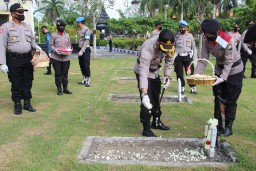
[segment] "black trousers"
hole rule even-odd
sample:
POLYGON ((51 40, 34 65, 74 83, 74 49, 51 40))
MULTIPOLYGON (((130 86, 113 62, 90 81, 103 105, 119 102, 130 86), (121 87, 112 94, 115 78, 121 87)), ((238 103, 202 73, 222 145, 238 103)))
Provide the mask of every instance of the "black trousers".
MULTIPOLYGON (((47 73, 51 73, 51 62, 49 62, 49 66, 47 68, 47 73)), ((49 53, 47 53, 47 55, 50 59, 49 54, 49 53)))
MULTIPOLYGON (((177 56, 175 59, 174 63, 175 69, 177 79, 177 81, 179 77, 180 79, 182 88, 183 86, 184 88, 185 84, 184 74, 183 72, 185 69, 185 73, 187 76, 187 70, 186 70, 189 65, 190 65, 193 60, 193 59, 188 56, 177 56)), ((194 65, 192 65, 191 68, 191 76, 194 72, 194 65)), ((196 85, 189 85, 191 87, 196 85)))
POLYGON ((61 84, 62 82, 63 87, 67 87, 68 83, 68 73, 70 66, 70 61, 60 61, 53 59, 51 59, 51 62, 53 66, 55 73, 55 83, 57 87, 62 85, 61 84))
POLYGON ((225 116, 226 120, 233 121, 235 120, 236 114, 237 105, 237 101, 240 95, 242 88, 243 72, 241 72, 239 73, 234 75, 228 76, 227 80, 219 85, 213 86, 213 93, 215 97, 214 102, 215 103, 214 110, 214 117, 217 119, 221 119, 220 106, 220 100, 225 106, 225 116))
POLYGON ((90 77, 91 73, 90 72, 90 57, 91 51, 90 47, 87 47, 85 51, 82 56, 79 56, 79 63, 82 74, 86 77, 90 77))
POLYGON ((109 51, 112 52, 112 40, 109 40, 109 49, 110 47, 109 51))
POLYGON ((32 60, 32 55, 31 53, 23 54, 23 55, 15 53, 7 53, 7 65, 9 70, 8 75, 9 80, 11 83, 12 101, 18 102, 19 101, 23 99, 27 100, 32 98, 31 89, 32 88, 33 74, 34 69, 30 61, 32 60))
POLYGON ((137 79, 139 92, 140 94, 141 101, 140 110, 140 121, 141 123, 145 123, 150 122, 150 120, 151 116, 156 117, 160 117, 162 113, 160 107, 158 113, 157 110, 159 106, 159 99, 161 91, 161 81, 159 77, 155 79, 152 79, 148 78, 148 92, 147 92, 151 103, 153 106, 152 110, 151 108, 151 114, 150 112, 142 103, 141 91, 139 88, 140 81, 139 78, 139 74, 135 73, 137 79))
POLYGON ((251 76, 252 78, 256 78, 256 54, 249 55, 247 52, 242 49, 241 52, 241 58, 243 62, 244 66, 244 70, 245 72, 246 64, 248 59, 251 61, 252 65, 251 72, 251 76))

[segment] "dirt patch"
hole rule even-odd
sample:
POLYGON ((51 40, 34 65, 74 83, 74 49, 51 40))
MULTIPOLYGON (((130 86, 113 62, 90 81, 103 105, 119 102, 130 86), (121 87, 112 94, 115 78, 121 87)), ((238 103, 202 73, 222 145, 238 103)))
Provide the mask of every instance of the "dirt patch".
POLYGON ((138 164, 170 166, 194 166, 198 165, 217 166, 225 166, 229 162, 228 157, 224 153, 220 151, 216 151, 216 156, 212 159, 209 158, 204 150, 202 140, 194 138, 176 138, 172 139, 154 138, 143 138, 121 137, 88 137, 85 142, 83 148, 80 153, 79 158, 79 162, 96 163, 123 164, 138 164))
MULTIPOLYGON (((128 103, 135 102, 140 102, 140 98, 139 95, 125 94, 110 94, 109 96, 109 100, 116 102, 130 102, 128 103)), ((178 98, 179 97, 174 95, 172 96, 163 96, 163 98, 161 102, 162 103, 175 103, 179 102, 178 98)), ((192 103, 192 100, 185 96, 182 96, 181 98, 181 102, 192 103)))

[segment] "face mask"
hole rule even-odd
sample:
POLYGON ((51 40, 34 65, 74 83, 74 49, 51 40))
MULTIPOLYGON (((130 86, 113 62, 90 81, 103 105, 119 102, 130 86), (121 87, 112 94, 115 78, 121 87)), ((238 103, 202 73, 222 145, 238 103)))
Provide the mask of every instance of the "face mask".
POLYGON ((59 32, 64 32, 65 28, 66 27, 61 27, 63 28, 57 28, 59 32))
POLYGON ((234 31, 235 32, 237 32, 239 30, 235 28, 234 31))
POLYGON ((217 38, 217 33, 215 34, 211 37, 207 37, 205 38, 209 41, 215 41, 217 38))
POLYGON ((162 26, 158 28, 160 29, 158 30, 162 30, 162 26))
POLYGON ((182 34, 185 34, 186 30, 180 30, 181 35, 182 34))
POLYGON ((17 20, 22 21, 24 21, 25 17, 24 15, 17 15, 17 20))

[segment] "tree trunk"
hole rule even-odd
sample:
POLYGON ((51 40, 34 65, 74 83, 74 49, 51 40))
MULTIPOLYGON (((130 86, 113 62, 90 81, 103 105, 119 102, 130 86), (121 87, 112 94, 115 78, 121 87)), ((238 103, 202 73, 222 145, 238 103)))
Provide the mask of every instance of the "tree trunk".
MULTIPOLYGON (((202 58, 201 57, 202 45, 203 38, 203 34, 200 30, 199 41, 198 54, 198 59, 202 58)), ((203 13, 200 13, 200 25, 203 21, 203 13)))
POLYGON ((213 9, 213 19, 216 19, 216 10, 217 4, 212 5, 214 6, 213 9))
POLYGON ((181 3, 181 20, 183 20, 183 0, 181 3))

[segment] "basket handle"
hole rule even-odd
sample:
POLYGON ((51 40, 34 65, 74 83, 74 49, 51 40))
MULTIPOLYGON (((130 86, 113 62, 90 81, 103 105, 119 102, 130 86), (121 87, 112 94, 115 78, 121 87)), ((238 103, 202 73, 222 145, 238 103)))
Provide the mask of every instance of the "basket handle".
POLYGON ((212 69, 212 75, 214 76, 215 73, 214 66, 209 60, 202 58, 203 59, 198 59, 194 60, 190 63, 189 68, 190 68, 192 64, 193 64, 197 61, 205 61, 211 65, 212 69))

